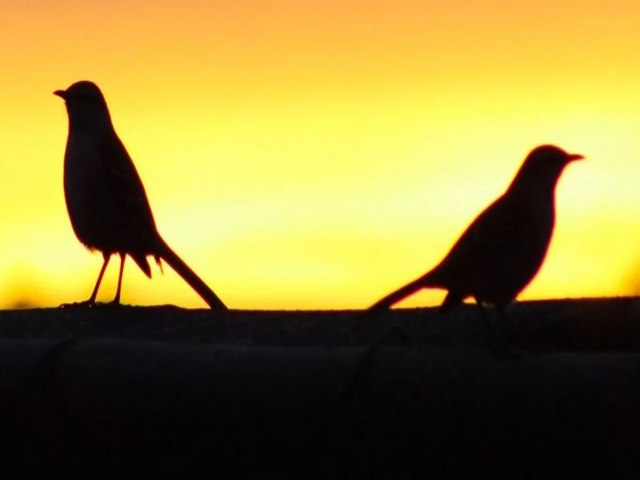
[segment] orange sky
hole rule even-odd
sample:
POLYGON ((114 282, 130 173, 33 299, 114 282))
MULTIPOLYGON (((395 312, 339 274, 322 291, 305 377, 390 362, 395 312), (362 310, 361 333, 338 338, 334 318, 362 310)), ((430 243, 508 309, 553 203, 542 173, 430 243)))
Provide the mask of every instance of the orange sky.
MULTIPOLYGON (((66 212, 62 188, 62 164, 67 125, 63 103, 51 93, 83 78, 95 81, 105 93, 116 127, 143 179, 161 234, 232 308, 360 308, 438 263, 472 218, 505 189, 528 150, 541 143, 554 143, 588 158, 566 170, 558 188, 558 221, 551 249, 541 272, 520 298, 539 298, 630 294, 639 288, 640 180, 637 164, 640 153, 640 4, 636 1, 391 1, 119 1, 5 1, 0 4, 0 86, 0 164, 2 219, 0 271, 0 309, 22 304, 48 306, 88 298, 102 261, 75 240, 66 212)), ((124 303, 205 306, 170 269, 148 281, 131 261, 125 270, 124 303)), ((105 278, 101 299, 110 300, 115 289, 116 264, 105 278)), ((407 305, 438 303, 442 291, 413 298, 407 305)))

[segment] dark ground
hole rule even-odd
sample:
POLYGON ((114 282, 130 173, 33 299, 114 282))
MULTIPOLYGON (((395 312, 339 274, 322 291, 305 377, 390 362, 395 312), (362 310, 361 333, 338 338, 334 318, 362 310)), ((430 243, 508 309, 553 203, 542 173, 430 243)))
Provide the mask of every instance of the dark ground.
POLYGON ((524 302, 510 308, 511 325, 493 313, 491 317, 493 335, 489 335, 475 308, 465 306, 444 316, 432 309, 399 310, 371 319, 357 332, 351 328, 362 312, 271 312, 235 311, 219 317, 206 310, 184 310, 169 306, 145 308, 43 309, 0 312, 0 402, 1 478, 235 478, 249 474, 279 473, 281 478, 548 478, 594 474, 614 478, 636 478, 640 472, 640 298, 618 298, 524 302))

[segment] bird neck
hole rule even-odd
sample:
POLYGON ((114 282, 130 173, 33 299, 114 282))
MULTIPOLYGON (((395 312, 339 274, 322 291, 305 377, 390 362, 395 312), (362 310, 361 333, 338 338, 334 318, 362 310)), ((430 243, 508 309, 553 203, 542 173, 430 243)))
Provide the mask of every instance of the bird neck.
POLYGON ((554 199, 556 186, 561 172, 547 171, 538 172, 524 171, 520 171, 513 180, 507 191, 509 195, 530 199, 531 202, 549 201, 553 203, 554 199))
POLYGON ((69 120, 69 136, 74 136, 80 134, 84 136, 97 136, 108 135, 114 133, 114 129, 109 112, 106 108, 99 111, 93 108, 67 108, 69 120))

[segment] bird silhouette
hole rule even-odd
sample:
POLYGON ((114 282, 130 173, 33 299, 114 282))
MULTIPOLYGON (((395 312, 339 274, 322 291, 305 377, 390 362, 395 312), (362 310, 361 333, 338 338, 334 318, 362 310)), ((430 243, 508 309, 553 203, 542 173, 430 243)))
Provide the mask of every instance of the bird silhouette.
POLYGON ((79 241, 92 251, 96 250, 102 253, 104 261, 90 299, 79 304, 94 305, 104 273, 113 254, 118 254, 121 260, 116 294, 112 303, 119 304, 125 260, 128 254, 150 279, 151 271, 147 257, 152 256, 160 267, 163 259, 192 287, 212 309, 221 311, 228 309, 219 298, 167 244, 158 232, 142 182, 128 153, 115 131, 104 96, 96 84, 88 81, 78 81, 65 90, 58 90, 53 93, 65 101, 69 122, 69 127, 64 160, 64 188, 66 204, 72 227, 79 241))
POLYGON ((440 311, 445 312, 461 303, 468 297, 472 297, 482 310, 483 303, 491 304, 500 312, 524 289, 537 273, 544 260, 551 239, 555 221, 555 190, 558 179, 568 163, 585 157, 578 154, 570 154, 553 145, 543 145, 531 150, 507 190, 475 218, 442 261, 434 268, 422 276, 387 295, 369 308, 368 312, 381 312, 423 288, 438 288, 448 290, 440 311))

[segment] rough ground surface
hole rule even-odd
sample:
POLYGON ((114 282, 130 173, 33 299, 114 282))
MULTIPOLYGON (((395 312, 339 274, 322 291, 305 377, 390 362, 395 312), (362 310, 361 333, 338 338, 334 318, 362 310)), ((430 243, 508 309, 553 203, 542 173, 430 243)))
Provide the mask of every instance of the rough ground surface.
POLYGON ((489 333, 475 308, 466 306, 444 316, 432 309, 399 310, 368 320, 353 332, 353 325, 364 317, 362 312, 233 312, 221 317, 204 310, 184 310, 169 306, 146 308, 43 309, 0 312, 0 429, 2 478, 216 478, 232 478, 252 473, 278 472, 282 478, 422 478, 543 478, 589 474, 635 478, 640 471, 640 304, 637 298, 531 301, 512 306, 507 319, 491 314, 489 333))

